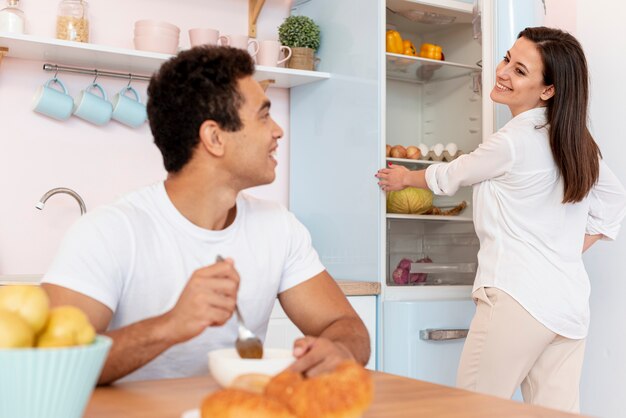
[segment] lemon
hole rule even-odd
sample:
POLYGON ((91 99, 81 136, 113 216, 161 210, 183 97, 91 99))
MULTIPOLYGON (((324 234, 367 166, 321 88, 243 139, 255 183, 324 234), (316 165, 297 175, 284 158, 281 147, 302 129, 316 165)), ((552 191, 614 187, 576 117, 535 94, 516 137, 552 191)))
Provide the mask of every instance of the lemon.
POLYGON ((13 312, 21 316, 33 330, 37 334, 45 325, 49 310, 49 300, 47 294, 41 287, 33 285, 11 285, 9 286, 0 286, 0 309, 13 312))
POLYGON ((34 339, 35 334, 33 330, 23 318, 14 312, 4 310, 0 310, 0 348, 14 348, 33 347, 34 339))
POLYGON ((60 306, 50 310, 48 321, 43 331, 39 336, 37 343, 37 347, 58 347, 89 344, 95 340, 95 331, 84 312, 78 308, 73 306, 60 306))

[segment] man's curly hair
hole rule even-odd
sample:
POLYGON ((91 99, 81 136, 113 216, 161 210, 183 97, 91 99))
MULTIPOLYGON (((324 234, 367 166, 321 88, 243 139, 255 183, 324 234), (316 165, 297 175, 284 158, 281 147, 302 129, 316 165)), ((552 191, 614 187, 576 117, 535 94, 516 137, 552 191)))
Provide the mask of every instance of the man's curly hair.
POLYGON ((148 88, 147 110, 150 126, 156 145, 162 153, 165 169, 172 174, 181 170, 191 158, 193 151, 199 142, 199 128, 205 120, 214 120, 224 130, 231 132, 241 129, 242 125, 238 112, 245 100, 236 87, 239 80, 254 73, 254 64, 250 55, 245 50, 228 47, 201 46, 180 53, 163 64, 157 73, 152 76, 148 88))

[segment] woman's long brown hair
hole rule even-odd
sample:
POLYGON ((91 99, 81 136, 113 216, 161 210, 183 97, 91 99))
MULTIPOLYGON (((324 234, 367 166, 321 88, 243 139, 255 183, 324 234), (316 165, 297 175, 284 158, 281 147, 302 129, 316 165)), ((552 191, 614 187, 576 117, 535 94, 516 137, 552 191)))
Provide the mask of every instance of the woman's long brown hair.
POLYGON ((561 30, 543 27, 525 28, 519 35, 535 43, 542 58, 544 70, 543 75, 545 86, 554 85, 555 95, 547 101, 547 121, 549 125, 549 136, 551 149, 554 159, 564 183, 563 203, 576 203, 584 199, 598 180, 601 154, 598 146, 587 128, 588 101, 589 87, 587 63, 580 43, 571 35, 561 30))

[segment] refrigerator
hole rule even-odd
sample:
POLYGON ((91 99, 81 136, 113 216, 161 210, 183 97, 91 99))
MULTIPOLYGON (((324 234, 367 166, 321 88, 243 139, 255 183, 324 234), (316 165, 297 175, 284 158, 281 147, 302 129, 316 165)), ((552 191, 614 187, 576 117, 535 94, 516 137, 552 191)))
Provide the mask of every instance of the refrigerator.
POLYGON ((335 278, 381 282, 377 314, 377 370, 451 386, 455 383, 459 357, 475 307, 470 294, 476 270, 479 243, 473 228, 472 188, 464 188, 452 197, 435 197, 434 205, 444 209, 466 202, 468 206, 458 215, 414 215, 387 213, 386 195, 376 186, 375 172, 390 162, 417 169, 470 152, 511 117, 507 109, 498 109, 488 98, 495 79, 495 67, 524 27, 541 25, 546 9, 542 0, 375 0, 303 0, 294 2, 292 13, 309 16, 320 26, 322 35, 318 69, 332 73, 329 80, 290 89, 292 116, 289 132, 290 150, 290 208, 309 229, 313 243, 330 274, 335 278), (424 44, 440 45, 445 60, 434 60, 386 52, 386 31, 395 30, 418 50, 424 44), (387 146, 420 146, 431 158, 414 160, 403 156, 387 156, 387 146))

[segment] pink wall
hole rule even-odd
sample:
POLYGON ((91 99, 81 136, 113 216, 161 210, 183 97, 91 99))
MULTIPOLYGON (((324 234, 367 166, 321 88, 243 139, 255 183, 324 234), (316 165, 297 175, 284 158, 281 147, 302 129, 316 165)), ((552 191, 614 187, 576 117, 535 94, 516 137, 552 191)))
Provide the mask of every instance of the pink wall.
POLYGON ((571 0, 546 0, 546 7, 547 13, 544 24, 546 26, 558 28, 569 32, 574 35, 576 35, 576 30, 577 8, 575 3, 571 0))
MULTIPOLYGON (((88 210, 115 200, 120 195, 137 187, 163 179, 165 175, 159 152, 153 144, 147 124, 139 129, 131 129, 113 122, 104 127, 96 127, 76 118, 61 123, 32 112, 31 103, 35 88, 53 75, 42 70, 42 62, 6 58, 0 67, 0 184, 3 197, 0 201, 0 275, 43 273, 51 261, 63 234, 79 215, 78 205, 69 195, 56 195, 51 198, 42 212, 33 207, 44 192, 54 187, 68 187, 77 191, 85 200, 88 210)), ((210 27, 219 29, 223 33, 247 33, 247 0, 187 0, 175 2, 168 0, 116 0, 94 1, 90 3, 91 43, 132 49, 133 21, 146 18, 165 20, 181 27, 181 47, 189 47, 187 29, 194 27, 210 27)), ((253 194, 287 203, 288 183, 288 141, 289 95, 286 89, 270 89, 268 95, 273 102, 272 113, 286 134, 278 153, 277 181, 271 185, 255 189, 253 194)), ((29 34, 54 37, 57 1, 30 0, 22 2, 28 20, 29 34)), ((290 0, 267 0, 258 22, 258 39, 277 39, 276 28, 289 13, 290 0)), ((59 74, 73 96, 93 80, 90 76, 67 74, 59 74)), ((100 82, 110 96, 126 84, 124 80, 101 78, 100 82)), ((147 82, 134 82, 144 99, 147 82)))

